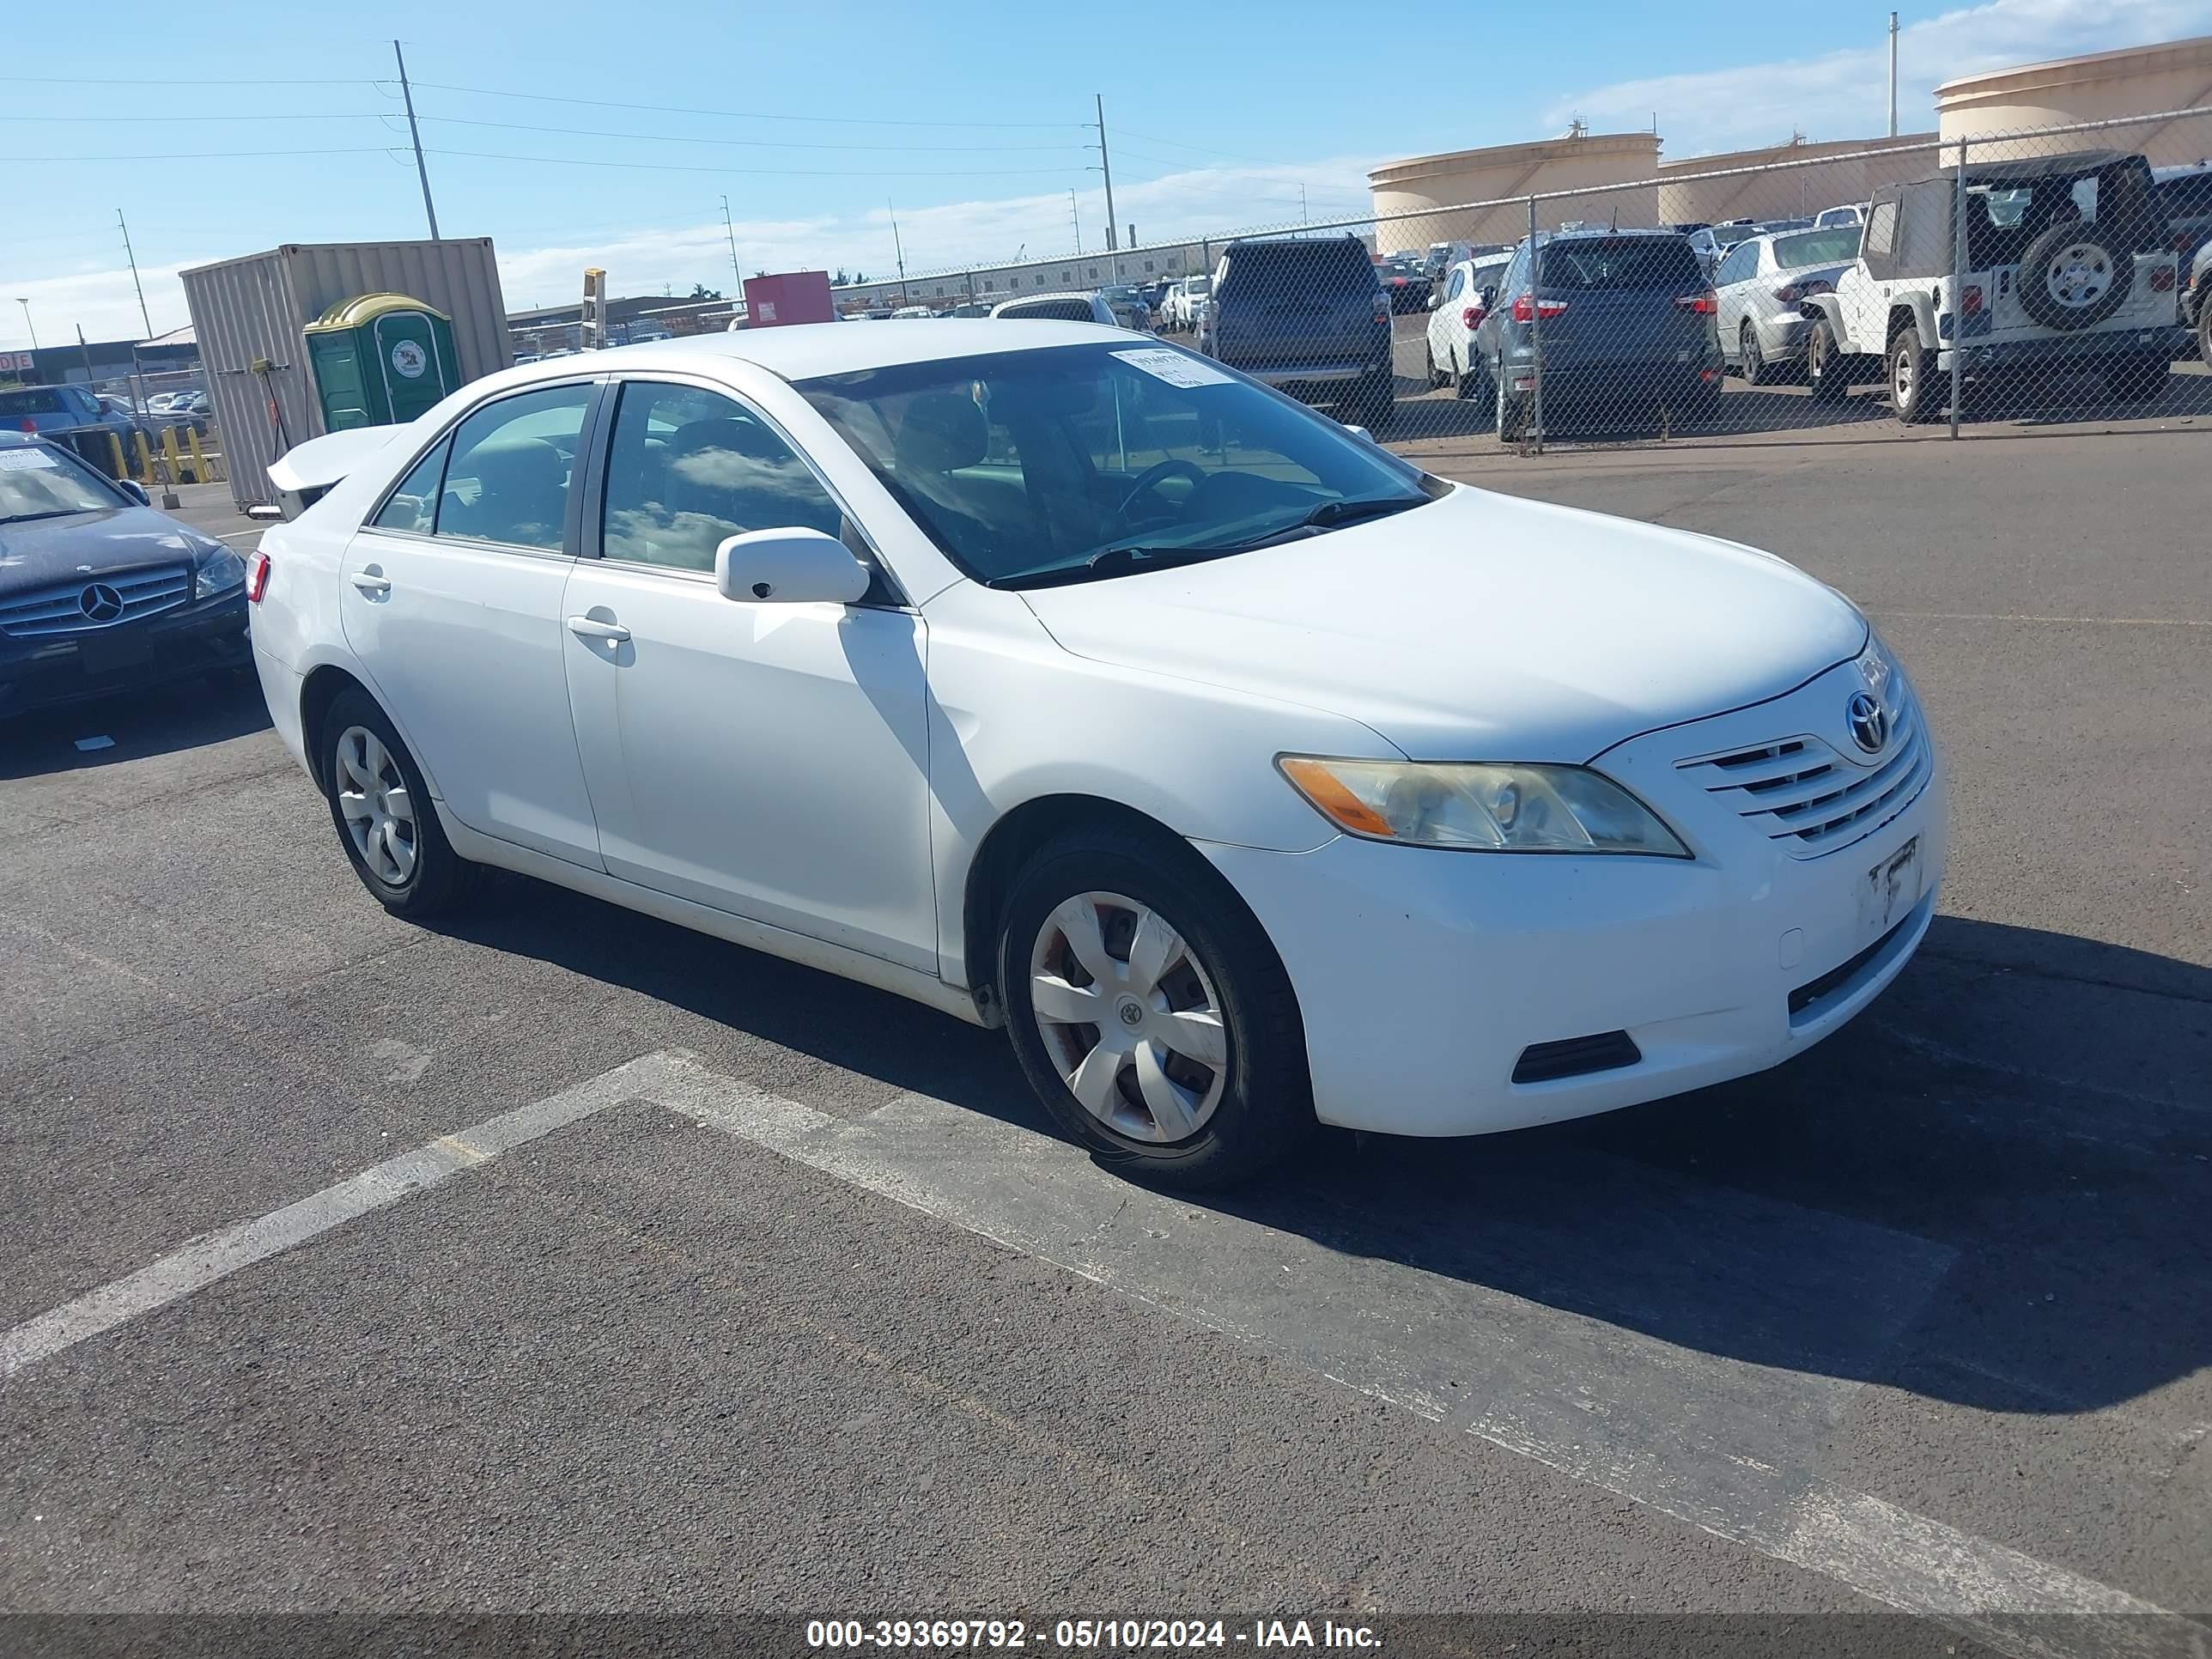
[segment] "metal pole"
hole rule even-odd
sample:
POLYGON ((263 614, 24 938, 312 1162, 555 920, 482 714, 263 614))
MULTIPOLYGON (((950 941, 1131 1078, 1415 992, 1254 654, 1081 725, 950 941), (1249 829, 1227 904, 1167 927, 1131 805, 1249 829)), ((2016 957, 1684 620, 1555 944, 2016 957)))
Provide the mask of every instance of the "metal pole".
POLYGON ((1893 138, 1898 136, 1898 62, 1899 14, 1893 10, 1889 15, 1888 34, 1888 136, 1893 138))
POLYGON ((887 199, 887 206, 894 234, 895 250, 900 281, 900 303, 902 307, 908 303, 906 285, 906 270, 903 259, 902 249, 896 219, 895 205, 887 199))
POLYGON ((1958 173, 1954 198, 1952 277, 1949 310, 1952 319, 1949 435, 1955 439, 1960 434, 1965 325, 1964 292, 1965 278, 1967 269, 1967 141, 1960 140, 1958 173))
POLYGON ((1101 169, 1104 182, 1105 205, 1108 222, 1108 242, 1114 281, 1119 283, 1117 222, 1114 204, 1106 130, 1103 112, 1103 94, 1094 94, 1097 119, 1101 159, 1101 169))
POLYGON ((40 349, 30 309, 30 301, 27 296, 16 296, 18 304, 22 307, 26 320, 26 324, 34 351, 40 349))
POLYGON ((118 226, 121 229, 126 250, 126 258, 131 269, 142 313, 142 323, 144 331, 143 337, 151 338, 153 334, 140 278, 123 210, 118 208, 118 226))
POLYGON ((412 144, 431 237, 434 241, 441 240, 414 109, 411 100, 411 88, 409 82, 400 42, 394 39, 393 45, 412 144))
POLYGON ((741 300, 743 296, 743 279, 734 236, 734 230, 727 197, 726 193, 720 198, 724 213, 736 289, 733 298, 741 300))
POLYGON ((1528 199, 1528 229, 1530 258, 1528 280, 1530 301, 1530 337, 1534 362, 1534 386, 1531 407, 1531 417, 1536 453, 1542 453, 1544 378, 1539 295, 1538 208, 1537 198, 1533 193, 1528 199))
POLYGON ((1070 193, 1072 218, 1073 222, 1076 252, 1079 255, 1082 250, 1079 213, 1077 191, 1071 186, 1070 193))

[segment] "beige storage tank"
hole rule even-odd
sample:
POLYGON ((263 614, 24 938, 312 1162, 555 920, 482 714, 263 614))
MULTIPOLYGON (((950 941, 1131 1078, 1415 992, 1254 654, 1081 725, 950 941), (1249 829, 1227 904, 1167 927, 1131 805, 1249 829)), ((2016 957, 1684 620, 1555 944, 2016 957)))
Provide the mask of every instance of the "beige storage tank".
POLYGON ((1653 179, 1657 171, 1659 138, 1650 132, 1575 135, 1550 140, 1415 157, 1382 163, 1367 175, 1376 215, 1415 214, 1415 217, 1381 218, 1375 234, 1378 254, 1424 251, 1433 242, 1450 240, 1511 245, 1528 234, 1527 196, 1616 184, 1628 187, 1539 204, 1540 228, 1553 230, 1562 220, 1611 221, 1625 228, 1651 228, 1660 222, 1653 179), (1500 202, 1496 207, 1444 214, 1426 210, 1480 202, 1500 202))
POLYGON ((1826 208, 1865 202, 1878 184, 1926 176, 1936 169, 1936 152, 1930 147, 1936 135, 1924 132, 1898 137, 1813 143, 1801 140, 1765 148, 1662 161, 1658 167, 1657 212, 1661 222, 1716 224, 1735 219, 1765 220, 1814 216, 1826 208), (1868 155, 1866 152, 1901 149, 1905 153, 1868 155), (1697 177, 1717 172, 1729 176, 1697 177), (1815 164, 1778 167, 1776 163, 1815 164))
MULTIPOLYGON (((2003 137, 2040 127, 2106 120, 2141 112, 2193 109, 2212 105, 2212 35, 2018 66, 1953 79, 1935 92, 1940 135, 1946 139, 2003 137)), ((2018 158, 2065 150, 2107 148, 2142 150, 2155 166, 2190 161, 2212 155, 2212 114, 2022 142, 2008 152, 2018 158)), ((2002 159, 2007 153, 1996 146, 1975 146, 1969 152, 2002 159)))

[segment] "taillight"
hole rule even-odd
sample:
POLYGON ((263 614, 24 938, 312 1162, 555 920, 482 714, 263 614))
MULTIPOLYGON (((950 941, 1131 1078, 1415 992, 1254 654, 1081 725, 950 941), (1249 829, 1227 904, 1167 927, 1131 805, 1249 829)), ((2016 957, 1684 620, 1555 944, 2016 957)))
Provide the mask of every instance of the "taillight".
POLYGON ((1674 302, 1677 308, 1698 314, 1709 315, 1717 313, 1717 295, 1713 290, 1708 289, 1699 294, 1677 296, 1674 302))
POLYGON ((1479 305, 1466 307, 1462 313, 1462 325, 1470 330, 1475 329, 1486 314, 1485 308, 1479 305))
POLYGON ((1374 297, 1373 318, 1376 322, 1386 325, 1390 325, 1392 315, 1390 301, 1388 294, 1378 289, 1374 297))
POLYGON ((31 417, 26 416, 20 422, 19 429, 27 434, 35 434, 37 430, 35 421, 31 417))
POLYGON ((1834 292, 1832 284, 1826 280, 1815 278, 1803 282, 1788 284, 1775 292, 1775 299, 1785 304, 1795 304, 1810 296, 1834 292))
POLYGON ((1548 320, 1561 315, 1568 308, 1565 301, 1535 301, 1531 295, 1523 292, 1515 299, 1510 313, 1513 321, 1523 323, 1537 320, 1548 320))
POLYGON ((246 597, 250 603, 259 603, 263 599, 267 585, 270 570, 270 562, 267 555, 257 549, 248 557, 246 578, 246 597))
POLYGON ((2172 266, 2161 264, 2153 268, 2149 273, 2148 286, 2153 291, 2167 292, 2173 290, 2176 283, 2175 271, 2172 266))
POLYGON ((1973 316, 1980 313, 1984 308, 1984 291, 1979 285, 1971 284, 1964 288, 1961 294, 1960 308, 1961 313, 1966 316, 1973 316))

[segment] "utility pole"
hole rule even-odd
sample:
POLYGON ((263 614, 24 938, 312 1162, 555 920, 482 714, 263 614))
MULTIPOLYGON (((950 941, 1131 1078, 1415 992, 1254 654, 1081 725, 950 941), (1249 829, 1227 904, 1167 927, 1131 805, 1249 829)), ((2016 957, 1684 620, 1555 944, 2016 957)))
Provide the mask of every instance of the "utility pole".
POLYGON ((741 300, 744 293, 742 275, 734 236, 734 231, 727 195, 724 193, 720 198, 725 220, 736 288, 732 296, 733 301, 741 300))
POLYGON ((1899 14, 1893 10, 1889 15, 1888 31, 1888 136, 1893 138, 1898 137, 1898 64, 1899 14))
POLYGON ((414 109, 400 42, 395 39, 393 44, 410 136, 431 237, 434 241, 441 240, 414 109))
POLYGON ((29 333, 33 350, 39 349, 38 341, 30 310, 30 301, 27 296, 16 296, 17 303, 22 307, 26 320, 26 326, 29 333))
MULTIPOLYGON (((1103 112, 1103 94, 1094 94, 1097 122, 1101 168, 1104 181, 1105 205, 1108 222, 1107 237, 1109 254, 1115 252, 1118 247, 1116 228, 1117 222, 1114 204, 1106 130, 1103 112)), ((1112 261, 1113 280, 1119 283, 1119 263, 1116 256, 1112 261)))
POLYGON ((896 223, 895 204, 887 199, 887 207, 894 235, 895 252, 900 282, 900 301, 902 307, 908 303, 906 283, 906 269, 903 259, 902 248, 896 223))
POLYGON ((1302 181, 1299 185, 1301 197, 1301 220, 1302 225, 1309 222, 1309 216, 1307 200, 1307 185, 1302 181))
POLYGON ((122 210, 118 208, 118 226, 121 229, 125 247, 127 261, 131 269, 141 310, 145 337, 150 338, 152 335, 150 322, 133 250, 122 210))
POLYGON ((1072 217, 1074 228, 1075 250, 1079 255, 1082 251, 1082 243, 1077 191, 1072 186, 1070 191, 1072 217))

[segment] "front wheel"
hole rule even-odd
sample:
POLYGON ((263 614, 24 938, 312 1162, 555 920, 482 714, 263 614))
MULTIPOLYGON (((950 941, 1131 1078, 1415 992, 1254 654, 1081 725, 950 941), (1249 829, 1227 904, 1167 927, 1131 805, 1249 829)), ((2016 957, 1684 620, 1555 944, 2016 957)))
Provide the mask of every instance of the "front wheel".
POLYGON ((1887 362, 1887 380, 1894 413, 1901 424, 1918 424, 1931 422, 1944 405, 1945 388, 1938 380, 1936 352, 1923 349, 1916 327, 1907 325, 1891 342, 1887 362))
POLYGON ((1116 829, 1074 832, 1043 848, 1021 872, 1004 908, 998 966, 1011 1038, 1024 1073, 1060 1127, 1107 1168, 1188 1189, 1219 1188, 1248 1180, 1302 1146, 1315 1127, 1301 1021, 1289 980, 1260 925, 1189 849, 1116 829))
POLYGON ((413 920, 459 910, 474 896, 483 868, 459 858, 446 838, 424 780, 386 714, 365 691, 348 689, 334 700, 323 723, 319 752, 325 792, 342 845, 360 880, 386 909, 413 920))
POLYGON ((1449 377, 1448 370, 1439 368, 1433 353, 1433 343, 1425 345, 1427 385, 1432 389, 1445 386, 1449 377))

